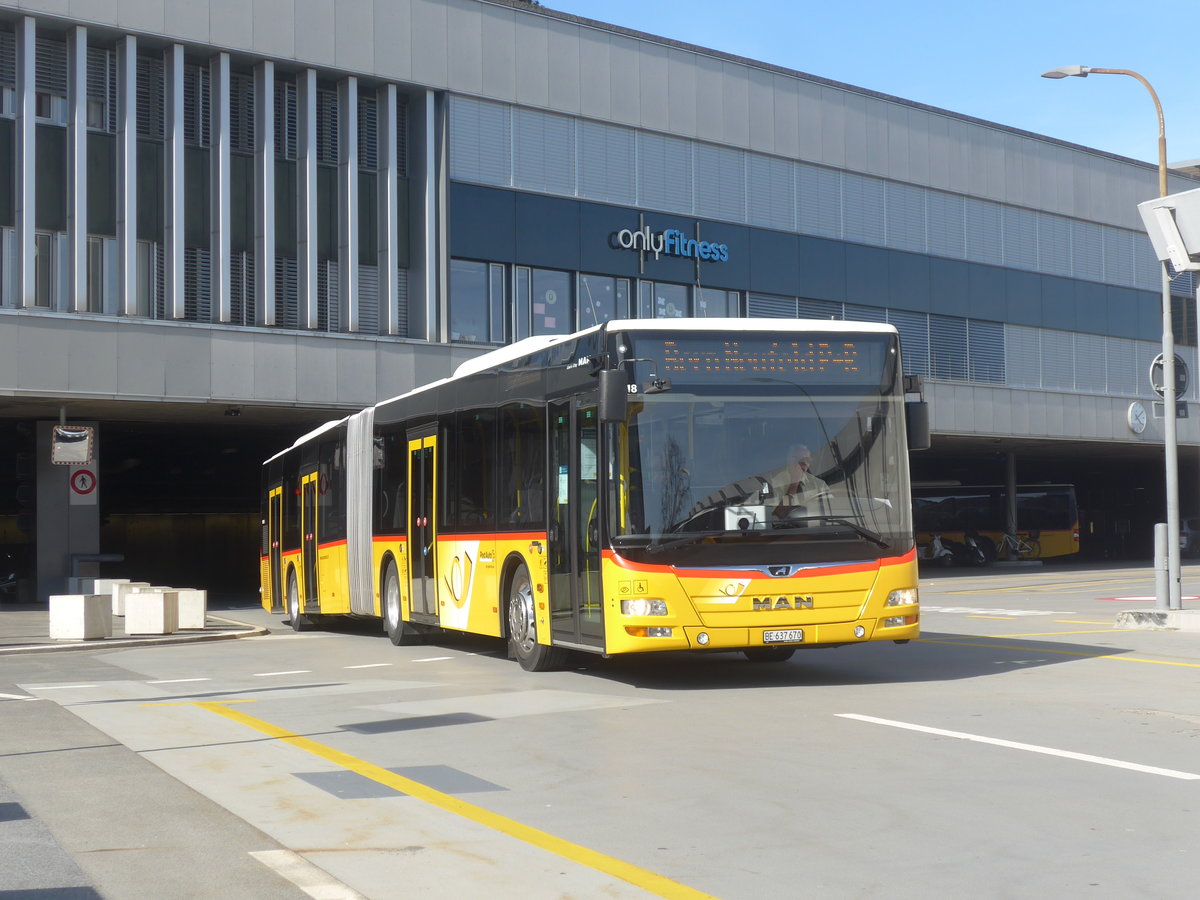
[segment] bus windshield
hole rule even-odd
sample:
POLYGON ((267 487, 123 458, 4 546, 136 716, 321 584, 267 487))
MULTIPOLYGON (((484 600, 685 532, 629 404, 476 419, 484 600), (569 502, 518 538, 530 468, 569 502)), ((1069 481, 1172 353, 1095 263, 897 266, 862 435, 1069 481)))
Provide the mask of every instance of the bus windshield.
POLYGON ((608 532, 613 550, 637 561, 690 565, 770 563, 812 564, 900 555, 913 547, 904 440, 903 398, 900 392, 895 337, 886 334, 805 336, 801 341, 754 333, 727 338, 696 335, 626 335, 635 375, 626 424, 613 428, 608 532))

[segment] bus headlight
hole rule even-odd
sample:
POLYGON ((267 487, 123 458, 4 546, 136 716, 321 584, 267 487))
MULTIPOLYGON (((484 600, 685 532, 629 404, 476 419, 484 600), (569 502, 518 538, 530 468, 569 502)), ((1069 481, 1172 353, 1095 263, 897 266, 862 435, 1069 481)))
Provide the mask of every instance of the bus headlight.
POLYGON ((905 589, 893 590, 889 595, 885 603, 886 607, 914 605, 918 603, 918 588, 909 588, 905 589))
POLYGON ((669 614, 665 601, 661 599, 636 598, 621 601, 621 613, 628 616, 664 616, 669 614))

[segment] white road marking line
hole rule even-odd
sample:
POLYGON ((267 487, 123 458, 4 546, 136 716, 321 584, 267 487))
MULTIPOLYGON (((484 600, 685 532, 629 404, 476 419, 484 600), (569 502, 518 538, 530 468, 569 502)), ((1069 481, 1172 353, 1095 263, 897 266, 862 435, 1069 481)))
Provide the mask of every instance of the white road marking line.
POLYGON ((289 670, 287 671, 283 671, 260 673, 253 673, 253 677, 266 677, 297 674, 310 674, 312 670, 289 670))
POLYGON ((448 656, 439 656, 441 657, 436 657, 417 659, 411 661, 415 663, 435 661, 440 661, 452 659, 452 657, 448 656))
POLYGON ((64 690, 75 689, 94 688, 99 685, 93 684, 71 684, 69 685, 51 685, 39 686, 38 690, 44 691, 51 690, 64 690))
POLYGON ((211 681, 211 678, 203 677, 198 677, 196 678, 186 678, 162 680, 151 681, 147 681, 146 684, 169 684, 195 682, 211 681))
POLYGON ((393 665, 393 663, 377 663, 375 664, 363 664, 343 667, 347 669, 364 669, 378 667, 388 667, 393 665))
POLYGON ((857 714, 845 713, 834 715, 843 718, 980 743, 1037 753, 1145 773, 1185 780, 1200 780, 1200 774, 1144 765, 1103 757, 1029 744, 1004 740, 857 714))
POLYGON ((273 850, 250 852, 250 856, 268 867, 316 900, 366 900, 362 895, 332 877, 328 873, 289 850, 273 850))
POLYGON ((38 698, 27 695, 20 695, 5 693, 0 693, 0 698, 10 700, 33 700, 38 698))

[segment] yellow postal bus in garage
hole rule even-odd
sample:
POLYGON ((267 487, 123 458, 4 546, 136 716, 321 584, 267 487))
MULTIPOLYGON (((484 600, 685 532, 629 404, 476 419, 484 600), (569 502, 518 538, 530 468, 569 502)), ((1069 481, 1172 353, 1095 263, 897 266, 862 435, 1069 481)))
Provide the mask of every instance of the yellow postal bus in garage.
MULTIPOLYGON (((464 363, 455 375, 317 429, 263 464, 262 603, 267 610, 287 615, 297 630, 330 615, 378 617, 396 645, 448 630, 501 637, 524 669, 539 670, 561 666, 569 651, 609 654, 678 650, 738 650, 754 661, 786 660, 797 648, 912 639, 918 635, 917 569, 911 514, 904 386, 897 332, 891 326, 830 321, 712 319, 615 321, 568 336, 530 338, 464 363)), ((912 416, 913 446, 928 442, 924 416, 912 416)))

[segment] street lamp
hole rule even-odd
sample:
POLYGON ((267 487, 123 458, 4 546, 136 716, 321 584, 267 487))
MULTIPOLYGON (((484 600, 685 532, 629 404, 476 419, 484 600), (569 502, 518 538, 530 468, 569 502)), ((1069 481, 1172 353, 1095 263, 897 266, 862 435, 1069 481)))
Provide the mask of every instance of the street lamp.
MULTIPOLYGON (((1181 609, 1180 553, 1179 538, 1180 530, 1178 496, 1178 457, 1174 337, 1172 320, 1171 281, 1168 264, 1165 260, 1162 264, 1162 332, 1165 466, 1168 540, 1168 597, 1157 596, 1157 605, 1161 608, 1181 609)), ((1155 106, 1159 126, 1158 149, 1159 197, 1168 196, 1165 126, 1161 103, 1151 84, 1140 73, 1125 69, 1097 68, 1082 66, 1064 66, 1042 73, 1044 78, 1086 77, 1090 74, 1109 74, 1130 76, 1138 80, 1149 92, 1155 106)))

